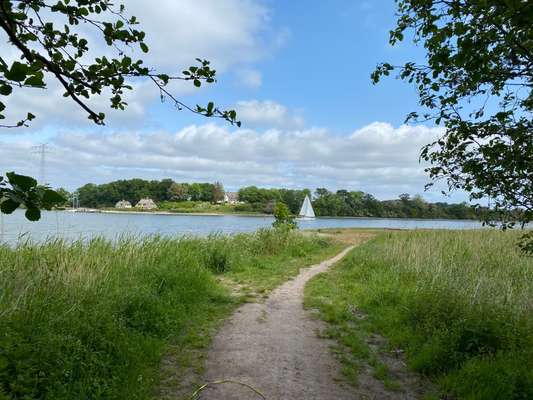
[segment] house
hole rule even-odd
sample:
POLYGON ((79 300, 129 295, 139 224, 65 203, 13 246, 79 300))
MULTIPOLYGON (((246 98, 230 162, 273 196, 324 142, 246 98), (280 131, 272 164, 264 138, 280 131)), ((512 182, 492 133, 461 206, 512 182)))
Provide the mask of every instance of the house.
POLYGON ((139 200, 135 207, 141 209, 150 210, 157 209, 157 206, 153 200, 149 198, 144 198, 139 200))
POLYGON ((239 197, 237 192, 225 192, 224 197, 224 203, 232 204, 236 204, 240 203, 239 201, 239 197))
POLYGON ((120 200, 122 201, 118 201, 115 205, 115 208, 120 209, 125 209, 132 208, 132 204, 128 201, 124 200, 120 200))

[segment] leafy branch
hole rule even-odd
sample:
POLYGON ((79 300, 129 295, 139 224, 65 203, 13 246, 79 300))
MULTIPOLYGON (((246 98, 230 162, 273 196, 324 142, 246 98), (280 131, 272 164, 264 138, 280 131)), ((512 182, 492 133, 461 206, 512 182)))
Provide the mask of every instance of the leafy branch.
MULTIPOLYGON (((216 71, 210 67, 209 61, 197 58, 198 65, 192 66, 178 75, 165 74, 145 66, 142 59, 134 60, 126 54, 123 46, 130 47, 137 45, 144 54, 149 51, 144 32, 137 29, 138 21, 134 16, 127 18, 123 4, 117 11, 110 0, 61 0, 54 2, 39 0, 21 0, 17 1, 3 0, 0 4, 0 27, 6 34, 10 43, 20 51, 21 58, 9 64, 0 57, 0 95, 7 96, 13 94, 13 88, 46 88, 45 74, 49 74, 59 82, 65 91, 64 96, 72 99, 88 116, 95 124, 104 125, 106 114, 92 108, 87 101, 93 96, 102 94, 104 89, 110 89, 110 108, 123 110, 128 106, 123 97, 125 90, 133 90, 129 82, 133 79, 148 79, 155 84, 162 98, 170 98, 179 110, 185 109, 207 117, 218 117, 239 126, 234 110, 221 110, 213 105, 192 107, 177 99, 168 89, 168 84, 175 80, 191 81, 195 87, 216 82, 216 71), (90 56, 88 39, 83 37, 75 29, 82 24, 95 28, 107 44, 115 49, 116 57, 110 58, 105 56, 95 57, 93 63, 85 63, 90 56), (63 25, 44 20, 43 10, 63 17, 66 21, 63 25)), ((26 118, 20 122, 3 127, 25 127, 32 118, 26 118)), ((0 101, 0 119, 4 119, 5 104, 0 101)))

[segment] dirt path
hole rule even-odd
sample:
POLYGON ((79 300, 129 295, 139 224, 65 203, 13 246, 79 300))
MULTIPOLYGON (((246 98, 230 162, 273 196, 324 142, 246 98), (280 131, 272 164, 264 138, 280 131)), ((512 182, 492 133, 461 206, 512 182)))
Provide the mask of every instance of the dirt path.
MULTIPOLYGON (((336 399, 340 400, 360 398, 348 384, 343 383, 338 363, 329 350, 329 342, 318 337, 317 332, 324 327, 321 322, 311 318, 302 305, 304 286, 309 279, 327 269, 347 254, 355 246, 350 246, 333 258, 304 270, 294 279, 277 288, 263 304, 251 303, 241 306, 215 337, 207 361, 205 378, 206 382, 228 379, 239 381, 250 385, 262 392, 268 400, 283 399, 336 399)), ((234 384, 213 385, 202 392, 200 399, 236 399, 243 400, 261 398, 249 389, 234 384)))

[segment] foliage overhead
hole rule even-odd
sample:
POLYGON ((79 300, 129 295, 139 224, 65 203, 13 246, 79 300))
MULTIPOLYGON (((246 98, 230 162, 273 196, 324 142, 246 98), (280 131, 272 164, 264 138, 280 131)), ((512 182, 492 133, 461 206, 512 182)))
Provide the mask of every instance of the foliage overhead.
POLYGON ((524 224, 532 220, 533 212, 533 2, 520 0, 397 0, 399 16, 396 28, 390 32, 390 44, 395 45, 402 41, 406 34, 412 35, 414 43, 424 46, 427 62, 423 65, 410 61, 402 65, 380 64, 371 76, 374 83, 396 70, 398 77, 416 86, 420 103, 426 110, 421 116, 416 112, 409 114, 407 120, 420 121, 432 121, 445 127, 445 135, 422 149, 421 158, 433 164, 427 169, 433 182, 442 179, 446 181, 449 190, 462 189, 468 191, 472 200, 488 198, 496 209, 503 212, 517 208, 523 212, 510 214, 518 217, 504 221, 503 226, 509 227, 519 223, 524 224))
MULTIPOLYGON (((0 6, 0 26, 10 42, 20 52, 20 59, 13 62, 0 57, 0 95, 10 96, 14 89, 25 87, 30 88, 45 89, 49 80, 56 79, 65 90, 64 97, 70 97, 87 114, 88 118, 97 124, 104 125, 105 113, 93 109, 87 101, 94 96, 103 95, 106 90, 110 91, 110 108, 123 110, 128 106, 123 97, 125 91, 133 89, 131 81, 138 78, 150 80, 160 92, 161 99, 170 99, 178 110, 185 109, 204 116, 222 118, 233 124, 239 125, 235 110, 224 111, 219 109, 211 102, 204 106, 191 107, 179 100, 168 90, 167 85, 174 80, 191 81, 195 87, 200 87, 202 82, 213 83, 216 79, 216 70, 212 69, 209 61, 197 58, 197 64, 177 75, 165 74, 145 65, 142 59, 132 59, 134 46, 138 46, 142 52, 147 53, 149 49, 145 41, 145 33, 139 29, 139 22, 135 16, 126 16, 124 5, 116 8, 110 0, 64 0, 54 1, 33 0, 1 1, 0 6), (85 34, 88 29, 103 39, 115 55, 109 56, 90 53, 90 49, 96 47, 97 40, 85 34)), ((12 126, 22 126, 35 117, 30 111, 25 118, 12 126)), ((6 106, 0 102, 0 113, 6 106)), ((0 114, 0 119, 6 117, 0 114)))

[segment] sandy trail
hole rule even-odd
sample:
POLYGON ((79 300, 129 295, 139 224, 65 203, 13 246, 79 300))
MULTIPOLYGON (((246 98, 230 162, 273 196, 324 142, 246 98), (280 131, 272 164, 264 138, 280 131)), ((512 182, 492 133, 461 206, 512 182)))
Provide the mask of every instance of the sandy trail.
MULTIPOLYGON (((361 398, 352 387, 342 382, 339 364, 329 350, 330 342, 317 336, 317 332, 324 327, 323 323, 310 317, 302 306, 304 286, 308 280, 327 269, 346 255, 355 246, 349 246, 335 257, 304 270, 293 280, 287 282, 272 292, 269 298, 263 304, 251 303, 241 306, 216 335, 209 353, 204 378, 206 382, 229 379, 249 384, 264 394, 268 400, 287 399, 333 399, 340 400, 361 398)), ((235 399, 244 400, 261 398, 248 389, 232 384, 210 386, 201 393, 200 399, 235 399)))

